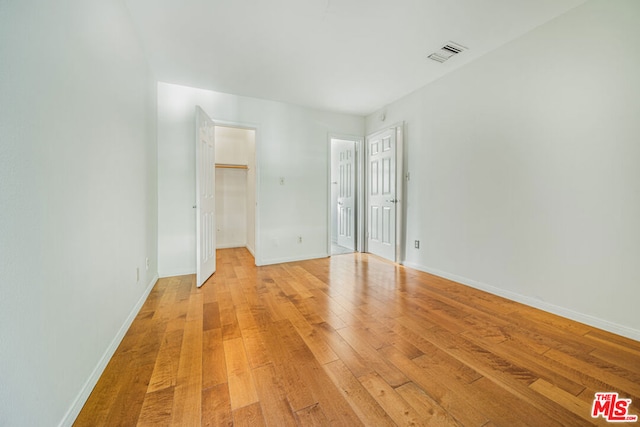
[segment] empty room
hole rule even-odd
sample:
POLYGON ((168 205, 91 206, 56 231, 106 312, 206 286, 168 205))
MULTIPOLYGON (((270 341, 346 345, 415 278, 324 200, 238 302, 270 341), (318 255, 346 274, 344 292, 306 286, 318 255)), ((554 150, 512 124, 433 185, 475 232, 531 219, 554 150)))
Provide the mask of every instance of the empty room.
POLYGON ((0 0, 0 426, 112 426, 331 425, 570 426, 636 423, 640 411, 640 83, 640 3, 636 0, 473 1, 257 0, 68 0, 63 2, 0 0))

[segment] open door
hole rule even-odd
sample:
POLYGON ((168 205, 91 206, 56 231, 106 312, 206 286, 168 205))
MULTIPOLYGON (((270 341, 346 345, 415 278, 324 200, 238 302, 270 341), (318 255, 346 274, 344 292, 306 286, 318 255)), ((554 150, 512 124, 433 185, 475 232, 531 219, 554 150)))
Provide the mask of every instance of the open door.
POLYGON ((200 287, 216 271, 216 231, 215 208, 215 127, 214 123, 200 107, 196 105, 196 206, 196 239, 197 249, 196 285, 200 287))
POLYGON ((375 254, 392 261, 396 262, 396 205, 399 201, 396 195, 396 131, 394 127, 367 137, 367 159, 368 165, 367 184, 368 198, 367 217, 368 231, 367 244, 368 252, 375 254))

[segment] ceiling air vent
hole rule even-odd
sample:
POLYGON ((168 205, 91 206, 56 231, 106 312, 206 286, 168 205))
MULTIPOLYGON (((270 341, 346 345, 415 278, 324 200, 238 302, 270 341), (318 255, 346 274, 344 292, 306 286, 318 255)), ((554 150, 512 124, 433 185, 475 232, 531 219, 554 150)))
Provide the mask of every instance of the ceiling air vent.
POLYGON ((467 49, 467 48, 459 44, 453 42, 449 42, 437 51, 429 55, 428 58, 438 62, 443 63, 453 56, 458 54, 467 49))

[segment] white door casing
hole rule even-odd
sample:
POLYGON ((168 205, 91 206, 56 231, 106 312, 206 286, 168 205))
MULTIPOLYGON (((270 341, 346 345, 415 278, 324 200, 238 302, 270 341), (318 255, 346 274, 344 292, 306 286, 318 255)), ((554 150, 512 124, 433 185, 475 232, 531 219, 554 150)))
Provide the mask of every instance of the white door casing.
POLYGON ((396 206, 398 202, 396 194, 396 130, 392 128, 367 137, 367 194, 368 198, 367 209, 367 251, 392 261, 396 262, 396 206))
POLYGON ((339 152, 338 196, 337 206, 338 205, 337 221, 338 233, 338 245, 355 251, 355 146, 355 141, 348 141, 336 140, 336 147, 339 152))
POLYGON ((215 209, 215 127, 214 123, 200 107, 196 106, 196 206, 196 251, 197 255, 196 270, 196 284, 199 288, 215 271, 216 267, 216 232, 215 209))

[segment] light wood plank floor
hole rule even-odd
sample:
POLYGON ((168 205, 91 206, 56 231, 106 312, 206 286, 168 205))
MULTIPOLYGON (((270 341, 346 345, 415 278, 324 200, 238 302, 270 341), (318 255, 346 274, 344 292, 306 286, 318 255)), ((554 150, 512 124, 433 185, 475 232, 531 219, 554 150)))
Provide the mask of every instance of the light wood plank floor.
POLYGON ((218 271, 202 288, 196 289, 193 275, 159 280, 76 420, 76 426, 132 426, 136 425, 215 426, 359 425, 552 426, 606 425, 605 420, 590 418, 594 392, 613 391, 633 400, 630 414, 640 414, 640 343, 568 320, 437 277, 400 266, 363 254, 341 255, 323 259, 256 268, 246 249, 218 250, 218 271))

